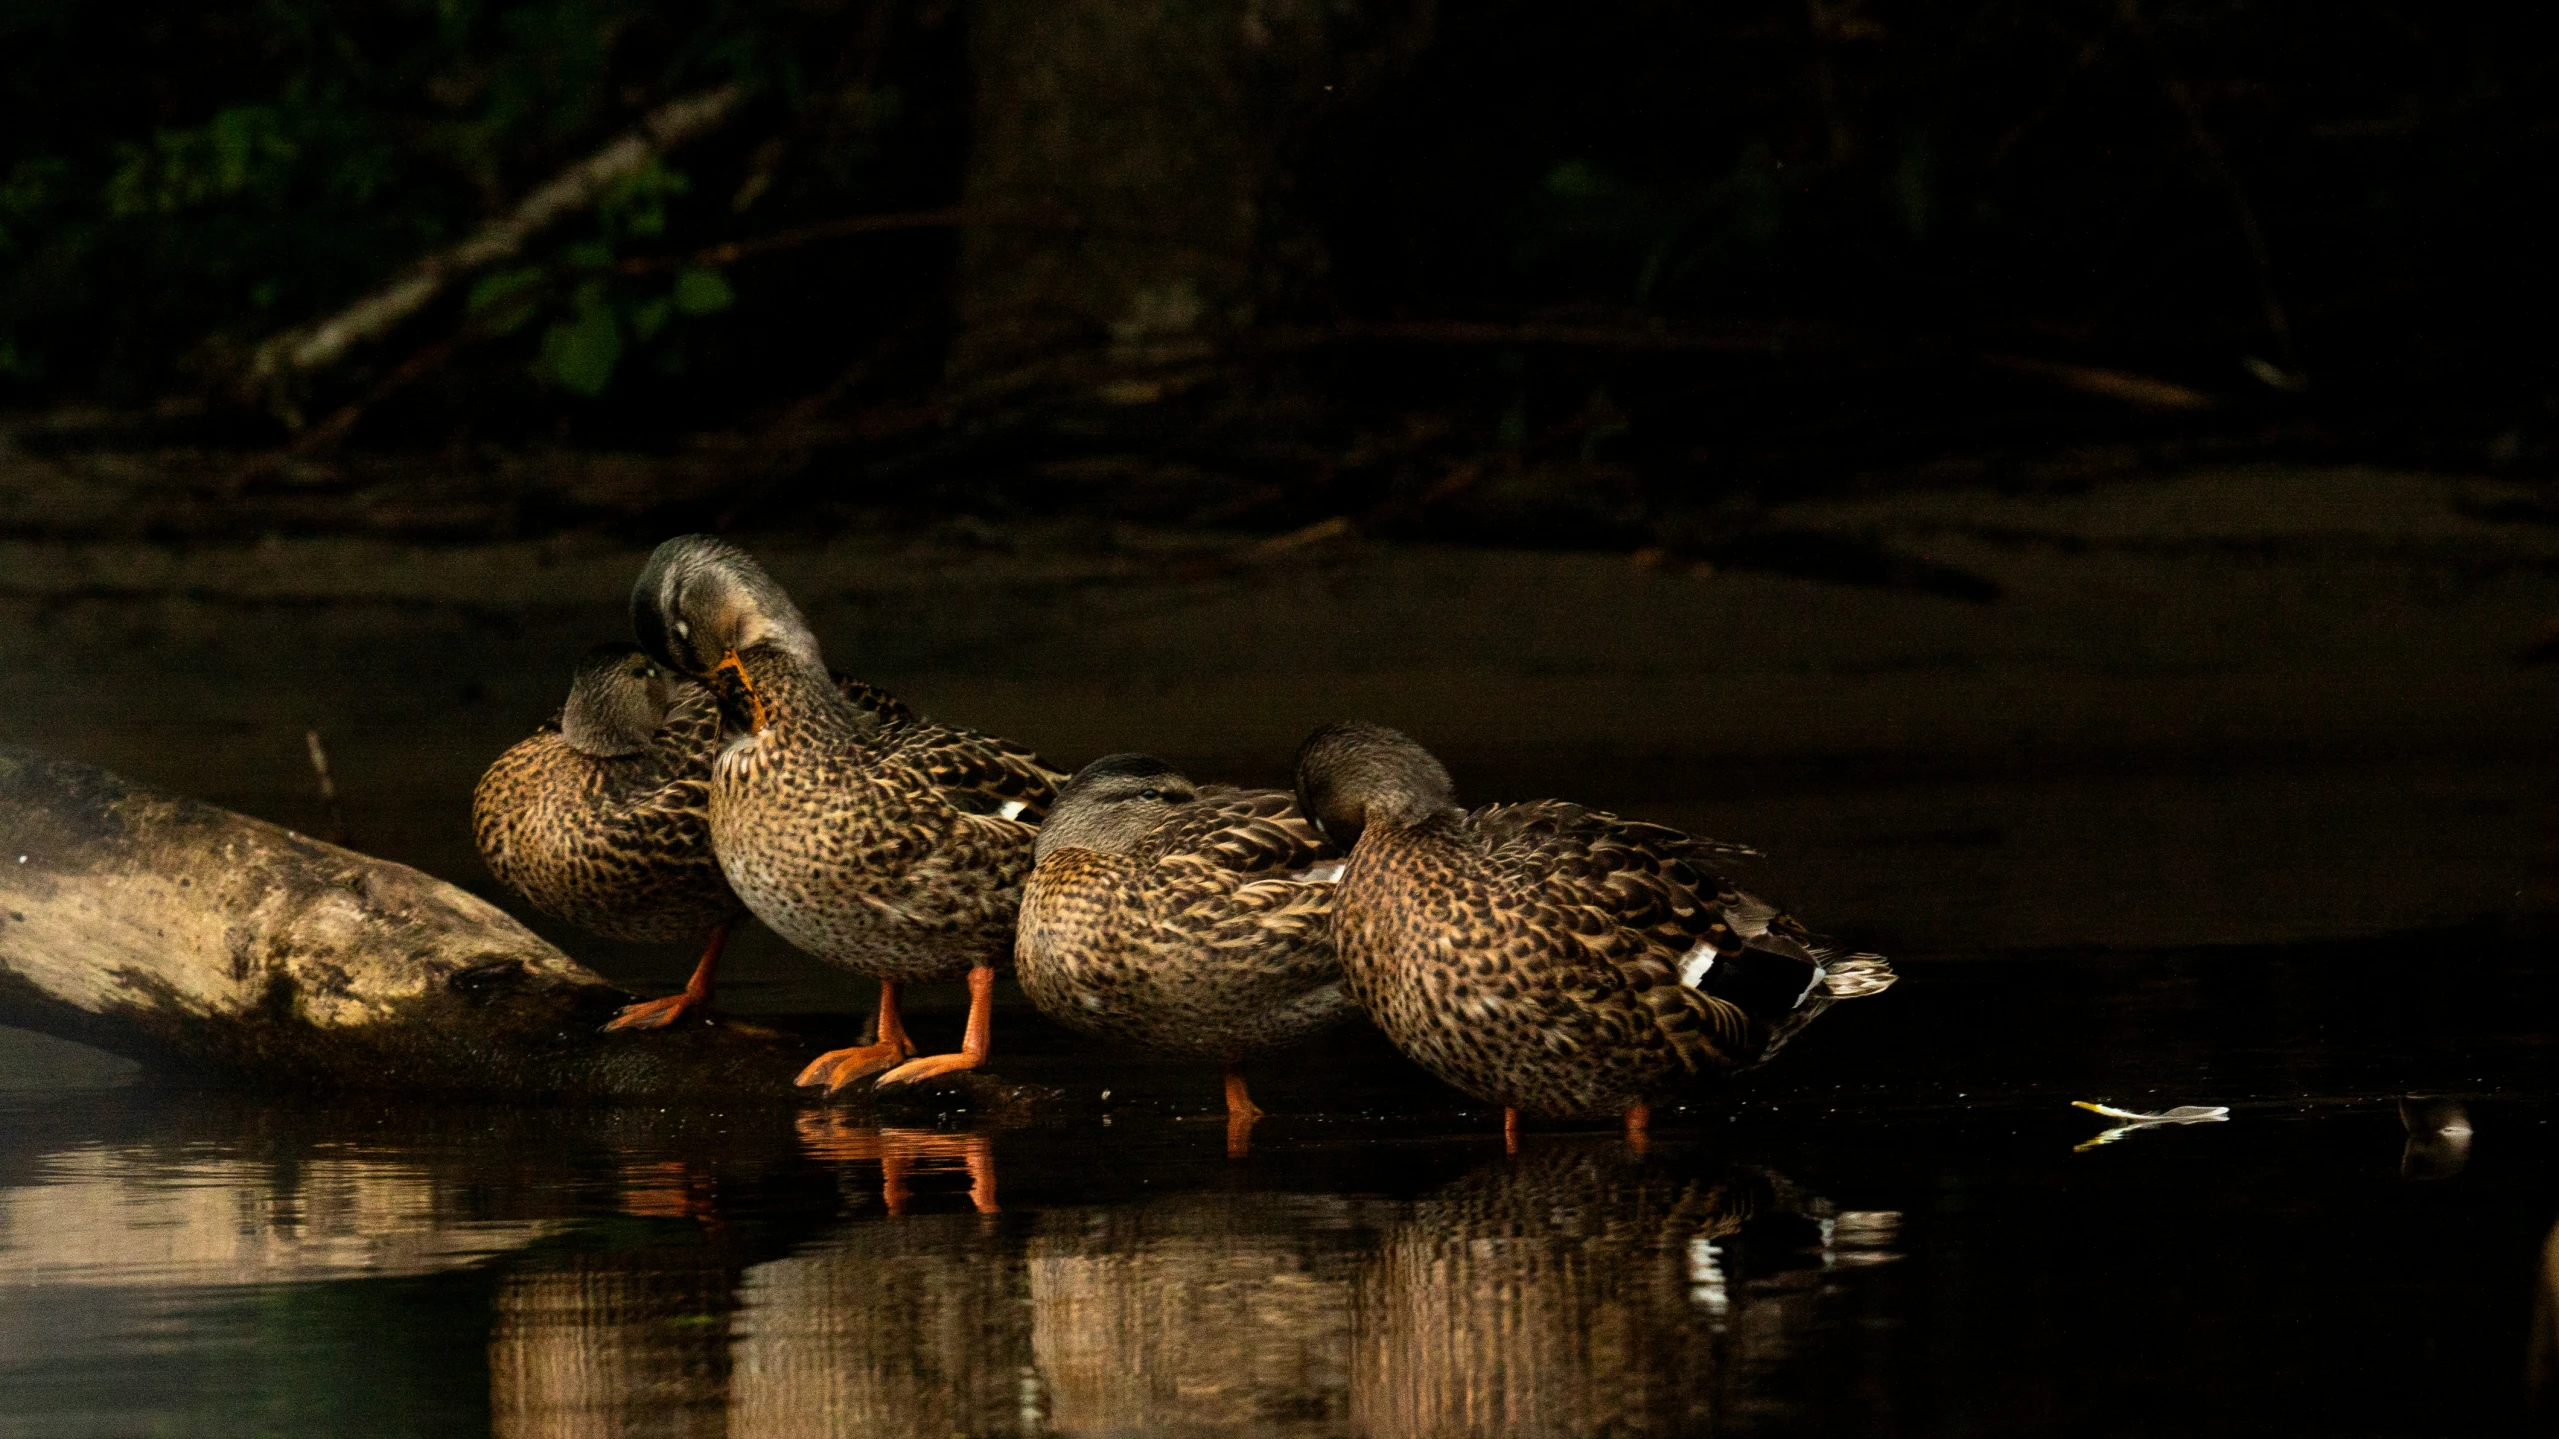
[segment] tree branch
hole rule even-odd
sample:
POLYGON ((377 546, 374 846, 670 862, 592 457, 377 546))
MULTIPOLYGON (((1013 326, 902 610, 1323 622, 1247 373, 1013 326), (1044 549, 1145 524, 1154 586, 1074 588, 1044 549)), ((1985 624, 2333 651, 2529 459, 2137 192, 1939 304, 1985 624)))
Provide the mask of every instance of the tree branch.
POLYGON ((553 178, 461 242, 421 258, 391 281, 323 320, 273 335, 254 350, 237 386, 244 400, 268 405, 298 428, 299 414, 290 397, 296 380, 334 365, 357 345, 380 337, 445 293, 457 279, 517 254, 532 237, 571 214, 592 207, 617 184, 635 174, 658 156, 721 125, 735 110, 743 93, 734 83, 681 98, 654 110, 636 127, 553 178))

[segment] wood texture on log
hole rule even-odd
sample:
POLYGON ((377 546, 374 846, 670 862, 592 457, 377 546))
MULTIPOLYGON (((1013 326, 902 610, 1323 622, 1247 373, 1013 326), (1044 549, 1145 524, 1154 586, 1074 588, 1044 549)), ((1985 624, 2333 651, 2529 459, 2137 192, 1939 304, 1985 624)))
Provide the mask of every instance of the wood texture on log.
POLYGON ((603 1035, 597 1029, 629 996, 482 900, 424 874, 196 801, 154 793, 94 767, 0 747, 0 1021, 215 1079, 282 1085, 605 1098, 787 1098, 808 1042, 751 1025, 690 1026, 662 1034, 603 1035))

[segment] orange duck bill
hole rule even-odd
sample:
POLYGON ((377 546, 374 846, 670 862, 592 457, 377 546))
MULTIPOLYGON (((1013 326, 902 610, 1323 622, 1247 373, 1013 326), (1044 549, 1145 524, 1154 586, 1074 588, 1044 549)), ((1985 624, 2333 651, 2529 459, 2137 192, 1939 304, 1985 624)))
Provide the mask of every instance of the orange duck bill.
POLYGON ((759 734, 769 728, 769 717, 760 697, 737 652, 730 649, 711 672, 714 679, 724 674, 733 674, 735 682, 747 703, 750 713, 752 731, 759 734))

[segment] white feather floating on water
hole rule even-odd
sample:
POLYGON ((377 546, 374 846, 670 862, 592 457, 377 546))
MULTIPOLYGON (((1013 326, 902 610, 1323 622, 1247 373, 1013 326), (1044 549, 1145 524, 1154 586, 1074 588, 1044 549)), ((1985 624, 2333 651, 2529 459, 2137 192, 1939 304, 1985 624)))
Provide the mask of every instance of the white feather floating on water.
POLYGON ((2073 1106, 2106 1117, 2133 1124, 2182 1124, 2224 1121, 2230 1116, 2227 1106, 2180 1106, 2168 1110, 2150 1113, 2135 1112, 2088 1101, 2073 1101, 2073 1106))
POLYGON ((2117 1125, 2074 1147, 2081 1151, 2100 1145, 2112 1143, 2135 1131, 2163 1125, 2223 1122, 2229 1118, 2228 1106, 2180 1106, 2157 1112, 2139 1112, 2088 1101, 2071 1101, 2074 1107, 2119 1121, 2117 1125))

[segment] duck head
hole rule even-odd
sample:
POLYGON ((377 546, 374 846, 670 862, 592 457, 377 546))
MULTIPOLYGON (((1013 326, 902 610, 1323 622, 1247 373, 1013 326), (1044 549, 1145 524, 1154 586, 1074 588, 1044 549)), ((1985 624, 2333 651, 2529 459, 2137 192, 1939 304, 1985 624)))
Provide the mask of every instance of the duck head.
POLYGON ((1335 846, 1348 853, 1372 821, 1407 828, 1457 808, 1452 780, 1439 761, 1411 738, 1387 726, 1361 721, 1335 721, 1316 729, 1301 746, 1295 759, 1295 781, 1299 806, 1335 846))
POLYGON ((572 748, 590 756, 607 757, 635 754, 646 748, 674 701, 670 675, 633 644, 607 641, 590 648, 578 661, 562 717, 562 736, 572 748))
POLYGON ((1178 806, 1196 799, 1196 788, 1186 777, 1160 760, 1141 754, 1117 754, 1095 760, 1078 771, 1059 791, 1039 829, 1035 843, 1035 859, 1059 848, 1074 847, 1116 854, 1130 854, 1140 840, 1178 806))
POLYGON ((704 680, 737 653, 761 646, 776 647, 822 672, 825 665, 813 632, 787 594, 746 551, 713 536, 694 534, 672 538, 656 548, 634 585, 630 603, 633 631, 648 654, 666 667, 704 680))

